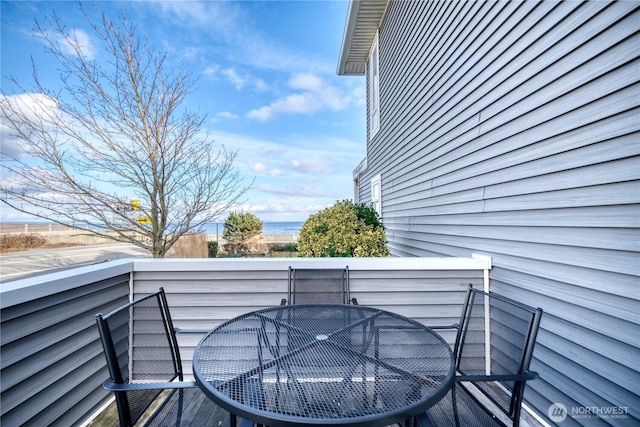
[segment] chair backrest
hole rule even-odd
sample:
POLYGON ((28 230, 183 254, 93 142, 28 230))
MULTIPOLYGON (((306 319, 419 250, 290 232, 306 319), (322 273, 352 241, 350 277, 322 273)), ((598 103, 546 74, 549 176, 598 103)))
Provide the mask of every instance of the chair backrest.
POLYGON ((350 302, 349 285, 349 272, 348 267, 341 269, 294 269, 289 267, 289 281, 288 304, 346 304, 350 302))
POLYGON ((520 375, 528 372, 541 316, 543 309, 531 307, 492 292, 488 293, 475 289, 470 286, 460 322, 454 352, 458 372, 463 375, 487 376, 486 380, 474 382, 478 389, 495 403, 513 421, 519 419, 522 399, 526 380, 510 381, 493 379, 492 376, 503 375, 520 375))
MULTIPOLYGON (((105 315, 98 314, 96 318, 111 379, 114 383, 123 384, 157 382, 169 382, 175 379, 183 380, 180 356, 171 318, 169 312, 164 290, 160 287, 160 291, 136 300, 105 315)), ((163 390, 138 390, 138 391, 115 392, 121 425, 133 425, 163 390)))

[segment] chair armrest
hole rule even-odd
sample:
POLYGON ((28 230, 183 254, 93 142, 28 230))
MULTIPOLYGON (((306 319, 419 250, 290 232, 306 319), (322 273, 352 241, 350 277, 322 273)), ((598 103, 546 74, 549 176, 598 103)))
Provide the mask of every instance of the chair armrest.
POLYGON ((211 331, 210 329, 196 329, 186 328, 174 327, 174 331, 177 333, 200 333, 202 334, 207 333, 211 331))
POLYGON ((457 329, 459 328, 459 324, 457 323, 449 325, 427 325, 428 328, 433 329, 457 329))
POLYGON ((106 390, 113 391, 125 391, 144 390, 167 389, 194 388, 199 386, 194 382, 175 382, 153 383, 138 383, 120 384, 109 381, 104 381, 103 386, 106 390))
POLYGON ((486 381, 523 381, 532 380, 538 378, 539 374, 536 372, 528 372, 521 374, 514 374, 492 375, 457 375, 455 378, 456 381, 469 381, 473 382, 486 381))

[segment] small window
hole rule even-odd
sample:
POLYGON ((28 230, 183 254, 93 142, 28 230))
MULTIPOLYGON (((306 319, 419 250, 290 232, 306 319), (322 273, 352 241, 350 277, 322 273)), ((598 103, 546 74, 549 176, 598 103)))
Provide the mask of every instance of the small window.
POLYGON ((380 126, 379 119, 379 57, 378 38, 377 34, 374 40, 369 59, 367 72, 369 84, 369 138, 372 138, 378 131, 380 126))
POLYGON ((382 217, 382 213, 381 204, 382 200, 381 193, 381 175, 379 174, 371 179, 371 202, 375 210, 378 214, 381 219, 382 217))

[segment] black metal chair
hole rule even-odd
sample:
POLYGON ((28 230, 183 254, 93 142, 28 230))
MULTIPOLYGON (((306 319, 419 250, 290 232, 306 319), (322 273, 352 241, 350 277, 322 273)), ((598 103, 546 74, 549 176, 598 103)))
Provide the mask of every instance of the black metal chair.
POLYGON ((236 424, 235 417, 212 402, 198 387, 195 382, 184 382, 179 350, 164 291, 162 288, 157 292, 134 301, 105 315, 97 314, 96 318, 111 379, 103 383, 106 389, 114 392, 121 426, 131 426, 137 423, 147 426, 228 426, 236 424))
POLYGON ((498 426, 510 425, 518 427, 520 419, 521 407, 526 381, 537 378, 538 374, 529 370, 537 333, 543 309, 531 307, 492 292, 488 293, 475 289, 470 285, 457 331, 457 336, 454 349, 457 373, 455 386, 439 403, 417 418, 419 426, 498 426))
POLYGON ((350 297, 349 282, 349 271, 348 266, 343 269, 295 269, 289 266, 288 289, 288 298, 281 301, 281 305, 294 304, 358 304, 357 299, 350 297))

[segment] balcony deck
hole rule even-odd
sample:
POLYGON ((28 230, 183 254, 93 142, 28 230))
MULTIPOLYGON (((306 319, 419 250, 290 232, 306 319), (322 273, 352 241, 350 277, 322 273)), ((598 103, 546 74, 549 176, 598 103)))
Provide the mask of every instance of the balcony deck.
MULTIPOLYGON (((287 271, 289 266, 300 268, 338 268, 349 265, 351 291, 360 303, 396 312, 426 324, 450 324, 458 320, 467 284, 482 288, 493 288, 490 278, 491 260, 485 257, 460 258, 306 259, 302 258, 258 259, 165 260, 143 259, 121 260, 2 284, 0 297, 1 317, 1 425, 83 425, 90 421, 112 398, 100 385, 108 376, 95 322, 95 313, 110 311, 137 297, 165 287, 175 326, 189 328, 210 328, 245 312, 278 304, 287 293, 287 271)), ((559 319, 554 310, 567 291, 560 289, 555 294, 536 297, 540 289, 517 287, 507 288, 501 283, 501 292, 508 291, 509 296, 545 309, 532 368, 541 374, 541 378, 530 383, 525 394, 526 405, 540 422, 548 421, 547 411, 552 402, 562 403, 569 408, 614 407, 625 412, 614 423, 629 425, 639 422, 638 391, 640 380, 637 368, 638 343, 637 298, 618 302, 617 316, 596 314, 599 327, 587 327, 591 322, 570 322, 559 319), (597 355, 601 372, 591 372, 593 353, 577 345, 571 346, 559 339, 578 332, 586 339, 601 341, 602 327, 612 328, 608 340, 616 353, 597 355), (576 372, 575 362, 591 384, 589 401, 577 401, 573 384, 565 379, 576 372), (622 318, 624 330, 615 330, 622 318), (613 390, 611 378, 618 381, 613 390)), ((199 337, 179 336, 185 371, 191 372, 191 358, 199 337)), ((593 417, 567 418, 566 425, 597 424, 613 420, 593 417)), ((612 296, 602 293, 601 304, 616 304, 612 296)), ((455 337, 451 332, 444 337, 452 343, 455 337)), ((576 311, 588 316, 581 308, 576 311)))

